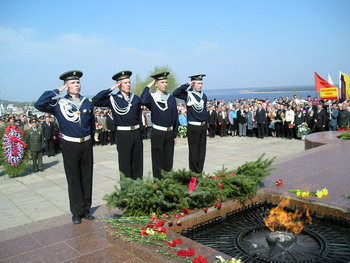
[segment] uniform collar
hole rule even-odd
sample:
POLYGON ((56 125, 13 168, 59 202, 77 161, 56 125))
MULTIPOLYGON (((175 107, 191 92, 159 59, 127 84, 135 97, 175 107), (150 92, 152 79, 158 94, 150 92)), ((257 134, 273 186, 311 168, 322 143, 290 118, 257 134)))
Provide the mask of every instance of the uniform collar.
MULTIPOLYGON (((121 92, 122 91, 118 91, 116 94, 117 96, 123 99, 125 99, 125 98, 121 92)), ((130 91, 129 96, 130 99, 132 95, 132 94, 130 91)))
MULTIPOLYGON (((68 93, 63 97, 70 100, 73 100, 72 96, 68 93)), ((82 97, 79 93, 79 99, 80 101, 83 97, 83 95, 82 97)))

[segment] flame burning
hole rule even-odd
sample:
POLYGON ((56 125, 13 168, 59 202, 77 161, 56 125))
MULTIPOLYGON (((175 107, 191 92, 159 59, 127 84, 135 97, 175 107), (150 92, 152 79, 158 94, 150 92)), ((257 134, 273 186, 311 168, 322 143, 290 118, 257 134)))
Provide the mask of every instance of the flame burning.
POLYGON ((265 225, 272 231, 279 230, 281 227, 285 229, 285 231, 289 231, 297 234, 301 233, 304 227, 304 223, 312 224, 312 219, 307 209, 305 214, 297 210, 294 212, 288 212, 283 209, 289 204, 289 199, 283 199, 276 208, 271 209, 269 214, 264 220, 265 225))

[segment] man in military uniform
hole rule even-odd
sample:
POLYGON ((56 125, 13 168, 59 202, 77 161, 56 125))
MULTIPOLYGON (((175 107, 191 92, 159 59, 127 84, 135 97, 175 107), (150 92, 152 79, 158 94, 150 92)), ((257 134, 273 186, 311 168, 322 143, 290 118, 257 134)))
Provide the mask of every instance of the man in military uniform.
POLYGON ((42 153, 43 145, 43 136, 42 129, 37 127, 37 123, 36 119, 32 119, 30 120, 31 128, 26 131, 27 136, 29 144, 29 148, 30 148, 33 165, 34 171, 36 173, 39 171, 43 171, 43 157, 42 153))
POLYGON ((173 168, 174 147, 176 140, 178 123, 177 106, 175 98, 166 92, 167 88, 167 79, 170 72, 163 72, 151 76, 154 80, 146 86, 141 96, 141 104, 142 104, 152 111, 151 118, 153 125, 151 136, 151 149, 152 163, 153 177, 161 179, 162 177, 161 170, 169 171, 173 168), (150 94, 150 89, 154 84, 157 90, 150 94))
POLYGON ((59 78, 64 81, 64 85, 58 89, 51 91, 45 91, 34 106, 40 111, 51 113, 57 118, 62 135, 62 152, 66 176, 67 180, 70 205, 70 210, 73 215, 72 220, 74 224, 80 224, 82 219, 92 220, 96 218, 90 214, 90 210, 92 201, 93 154, 92 139, 95 131, 94 108, 92 100, 88 99, 80 94, 81 87, 80 80, 83 74, 82 72, 76 70, 63 73, 59 78), (62 91, 67 91, 67 95, 57 101, 52 98, 58 96, 62 91))
POLYGON ((117 83, 109 89, 100 92, 95 96, 93 98, 94 105, 100 107, 108 107, 112 109, 113 120, 117 128, 117 145, 119 169, 125 176, 133 179, 142 178, 143 174, 143 145, 141 132, 142 124, 140 99, 137 95, 130 93, 131 85, 130 76, 131 78, 132 72, 130 71, 123 71, 115 74, 112 78, 117 83), (115 88, 119 88, 118 94, 113 95, 112 93, 115 88))
POLYGON ((207 97, 202 91, 203 80, 204 74, 190 76, 190 82, 182 85, 173 92, 174 97, 181 99, 185 101, 187 106, 187 117, 188 119, 187 134, 189 149, 189 166, 190 170, 196 173, 202 173, 203 170, 206 152, 207 126, 207 97))

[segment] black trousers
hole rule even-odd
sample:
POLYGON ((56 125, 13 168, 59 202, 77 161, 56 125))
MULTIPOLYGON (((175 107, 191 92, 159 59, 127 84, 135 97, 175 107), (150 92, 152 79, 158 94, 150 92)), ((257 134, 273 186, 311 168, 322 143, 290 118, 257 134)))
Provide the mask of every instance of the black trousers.
POLYGON ((140 129, 132 131, 123 131, 117 130, 117 146, 119 167, 119 171, 127 177, 131 178, 135 180, 138 178, 142 178, 143 174, 143 145, 141 133, 140 129))
POLYGON ((207 129, 207 125, 199 126, 188 124, 187 129, 187 134, 189 150, 189 169, 194 172, 197 173, 202 173, 204 165, 205 158, 206 152, 206 143, 207 135, 206 137, 207 129))
POLYGON ((283 138, 285 135, 284 128, 284 124, 281 122, 276 122, 275 124, 276 136, 279 137, 283 138))
POLYGON ((89 212, 91 207, 92 199, 92 188, 93 166, 93 156, 92 139, 89 140, 82 143, 72 142, 62 140, 62 151, 64 166, 65 171, 68 185, 68 189, 70 205, 70 210, 73 215, 78 215, 82 216, 85 212, 89 212))
POLYGON ((286 120, 285 125, 285 134, 286 138, 291 139, 294 137, 294 127, 290 127, 288 126, 292 123, 291 122, 287 122, 286 120))
POLYGON ((110 145, 112 145, 116 143, 116 131, 110 131, 109 133, 109 137, 110 145))
POLYGON ((54 147, 54 143, 53 139, 45 139, 45 153, 49 156, 54 155, 55 153, 54 147))
POLYGON ((215 138, 216 128, 215 124, 209 124, 209 137, 213 138, 214 136, 215 138))
POLYGON ((264 138, 265 132, 265 124, 263 123, 257 123, 257 128, 258 138, 264 138))
POLYGON ((108 132, 107 131, 103 131, 102 133, 101 131, 99 138, 101 146, 102 145, 106 145, 107 143, 108 132))
POLYGON ((174 148, 174 131, 161 131, 156 129, 152 129, 151 138, 151 147, 152 163, 153 177, 161 179, 162 177, 161 170, 169 171, 173 168, 174 148))

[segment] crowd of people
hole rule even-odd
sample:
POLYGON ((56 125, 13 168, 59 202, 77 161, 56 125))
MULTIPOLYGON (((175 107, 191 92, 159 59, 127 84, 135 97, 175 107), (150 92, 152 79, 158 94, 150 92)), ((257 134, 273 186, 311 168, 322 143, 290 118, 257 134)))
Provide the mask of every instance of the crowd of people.
MULTIPOLYGON (((275 98, 272 102, 268 99, 264 100, 258 99, 242 99, 234 101, 215 100, 209 100, 207 105, 208 111, 208 135, 211 139, 217 135, 222 137, 227 136, 252 137, 263 138, 269 136, 290 139, 300 139, 303 134, 325 131, 346 130, 349 128, 350 118, 350 100, 342 102, 338 100, 326 101, 309 96, 305 99, 302 95, 299 99, 296 95, 292 98, 286 97, 275 98), (299 131, 304 129, 304 132, 299 131)), ((186 126, 186 105, 180 104, 178 108, 180 125, 186 126)))

